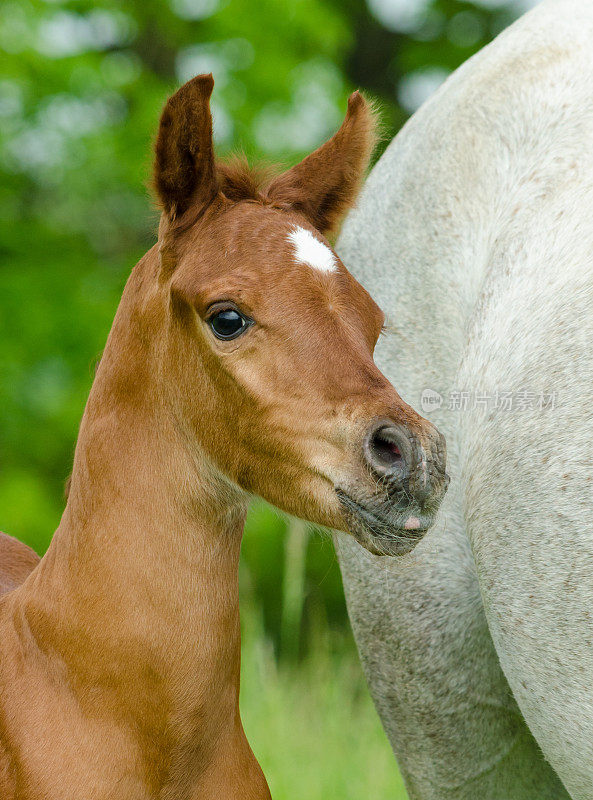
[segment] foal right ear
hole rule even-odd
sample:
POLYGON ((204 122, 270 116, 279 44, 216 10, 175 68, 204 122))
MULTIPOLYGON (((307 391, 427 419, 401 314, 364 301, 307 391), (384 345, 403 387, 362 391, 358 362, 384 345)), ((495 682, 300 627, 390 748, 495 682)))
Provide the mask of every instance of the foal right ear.
POLYGON ((347 114, 341 127, 334 136, 298 164, 274 179, 267 189, 268 196, 272 201, 301 213, 317 230, 326 235, 335 233, 341 221, 356 199, 376 141, 374 113, 372 107, 359 92, 355 92, 349 97, 347 114))
POLYGON ((205 207, 213 200, 218 190, 212 139, 212 120, 209 101, 214 85, 212 74, 195 76, 169 98, 162 113, 155 147, 154 186, 165 213, 172 220, 184 213, 192 204, 205 207))

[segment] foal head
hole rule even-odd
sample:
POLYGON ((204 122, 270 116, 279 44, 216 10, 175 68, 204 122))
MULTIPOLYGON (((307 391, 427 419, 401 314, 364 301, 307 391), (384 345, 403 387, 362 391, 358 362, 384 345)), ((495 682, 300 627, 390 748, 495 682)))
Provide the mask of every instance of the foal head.
POLYGON ((212 475, 246 493, 257 494, 287 512, 325 526, 348 530, 374 554, 398 554, 410 550, 430 524, 446 488, 444 440, 434 427, 404 403, 373 362, 373 350, 385 319, 377 305, 347 270, 326 240, 355 198, 373 145, 373 117, 367 104, 357 92, 350 97, 346 119, 333 138, 293 168, 262 185, 243 165, 220 165, 214 159, 209 101, 213 86, 212 76, 197 76, 170 98, 163 111, 156 146, 155 185, 163 210, 159 233, 160 266, 159 285, 168 298, 167 362, 178 412, 212 475))

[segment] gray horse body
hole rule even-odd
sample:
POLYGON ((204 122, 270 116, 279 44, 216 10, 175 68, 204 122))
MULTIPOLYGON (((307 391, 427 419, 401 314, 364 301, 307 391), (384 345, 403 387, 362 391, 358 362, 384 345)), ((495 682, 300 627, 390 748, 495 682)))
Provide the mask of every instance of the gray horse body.
POLYGON ((593 369, 593 5, 583 0, 546 0, 455 73, 402 130, 375 167, 338 241, 339 255, 387 313, 388 333, 377 346, 376 361, 408 402, 419 410, 423 390, 438 390, 445 402, 429 416, 446 436, 451 484, 436 525, 410 555, 393 560, 373 557, 344 535, 335 537, 350 615, 369 685, 413 800, 561 800, 569 795, 580 800, 593 797, 593 557, 592 500, 593 404, 589 398, 593 369), (501 398, 509 391, 514 407, 501 398))

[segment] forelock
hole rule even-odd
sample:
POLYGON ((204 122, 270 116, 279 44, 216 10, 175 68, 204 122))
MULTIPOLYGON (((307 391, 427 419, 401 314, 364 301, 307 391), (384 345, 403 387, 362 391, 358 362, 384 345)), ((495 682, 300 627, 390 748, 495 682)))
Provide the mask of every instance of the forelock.
POLYGON ((217 174, 220 190, 229 200, 237 202, 244 200, 258 201, 266 205, 271 204, 266 195, 265 188, 280 171, 275 165, 263 164, 250 165, 244 155, 236 155, 225 161, 217 162, 217 174))

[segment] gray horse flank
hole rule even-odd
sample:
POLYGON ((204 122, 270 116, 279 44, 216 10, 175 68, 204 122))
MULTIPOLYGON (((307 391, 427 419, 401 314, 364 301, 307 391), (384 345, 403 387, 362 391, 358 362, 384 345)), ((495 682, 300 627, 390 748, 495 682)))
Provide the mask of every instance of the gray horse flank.
POLYGON ((338 245, 339 254, 386 312, 390 333, 378 344, 376 360, 385 375, 404 390, 407 402, 427 414, 447 438, 451 484, 435 526, 411 554, 396 559, 378 559, 341 534, 335 535, 351 620, 371 690, 413 800, 591 800, 593 792, 593 360, 593 4, 584 0, 545 0, 450 77, 396 137, 371 174, 358 205, 347 220, 338 245))

